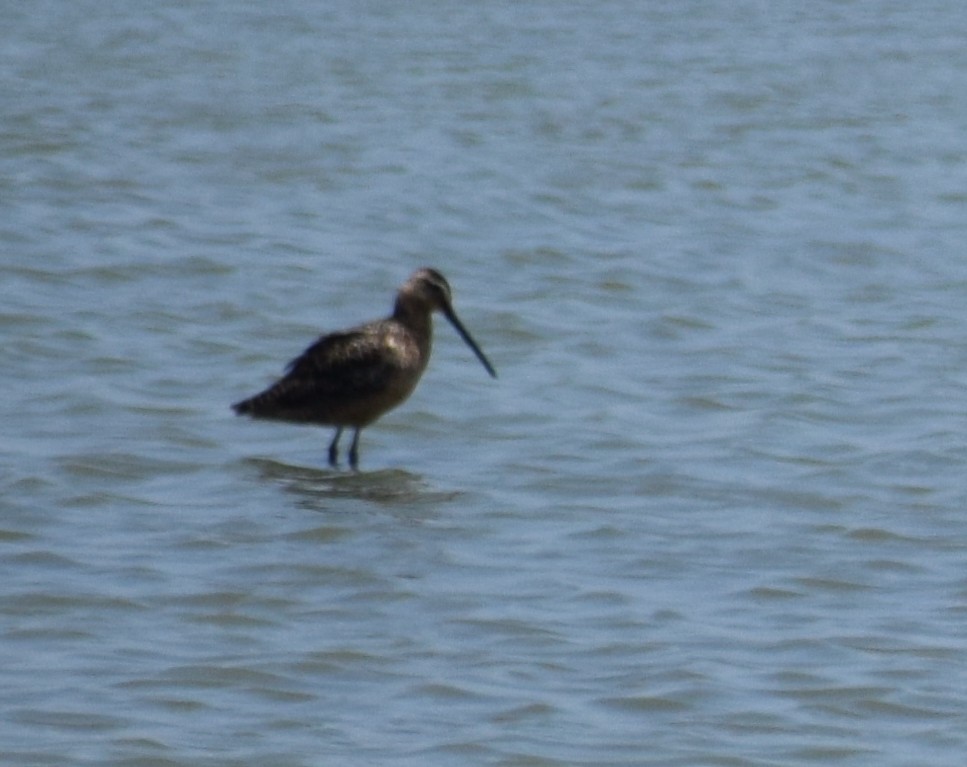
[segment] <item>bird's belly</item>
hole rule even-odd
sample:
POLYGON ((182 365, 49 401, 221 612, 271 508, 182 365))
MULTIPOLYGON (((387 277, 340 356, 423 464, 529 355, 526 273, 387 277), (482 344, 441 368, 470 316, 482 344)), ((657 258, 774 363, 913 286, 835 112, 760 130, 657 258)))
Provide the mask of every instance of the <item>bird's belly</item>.
POLYGON ((339 395, 323 397, 311 406, 314 416, 310 420, 329 425, 360 427, 366 426, 403 402, 411 395, 421 376, 422 368, 413 367, 397 370, 395 375, 388 377, 378 386, 365 386, 357 390, 347 390, 339 395))
POLYGON ((362 393, 339 403, 332 402, 328 403, 328 422, 334 425, 360 427, 368 425, 390 410, 399 405, 407 399, 415 387, 415 380, 411 386, 393 386, 379 391, 362 393))

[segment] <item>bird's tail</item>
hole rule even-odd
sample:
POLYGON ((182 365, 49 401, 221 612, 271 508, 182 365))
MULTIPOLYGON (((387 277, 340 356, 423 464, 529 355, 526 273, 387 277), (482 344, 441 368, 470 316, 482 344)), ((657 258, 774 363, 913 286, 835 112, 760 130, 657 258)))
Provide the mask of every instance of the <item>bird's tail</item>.
POLYGON ((231 406, 237 415, 248 415, 254 417, 278 417, 285 409, 286 401, 283 395, 287 392, 287 387, 283 382, 279 382, 264 391, 241 401, 235 403, 231 406))

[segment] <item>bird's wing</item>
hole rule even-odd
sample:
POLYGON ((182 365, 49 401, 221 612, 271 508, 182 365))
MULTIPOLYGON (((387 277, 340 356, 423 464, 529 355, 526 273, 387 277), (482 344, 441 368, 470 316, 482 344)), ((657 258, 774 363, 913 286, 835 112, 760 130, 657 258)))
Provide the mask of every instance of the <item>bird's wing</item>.
POLYGON ((379 343, 377 334, 363 330, 351 330, 322 336, 300 355, 288 364, 284 378, 292 384, 298 383, 314 390, 316 397, 320 394, 338 395, 342 392, 359 394, 379 390, 401 363, 391 348, 379 343))
POLYGON ((396 379, 403 363, 393 343, 383 343, 382 328, 378 323, 354 329, 322 336, 288 364, 285 375, 264 391, 234 406, 237 412, 263 417, 290 418, 294 420, 310 420, 328 412, 327 408, 381 393, 396 379))

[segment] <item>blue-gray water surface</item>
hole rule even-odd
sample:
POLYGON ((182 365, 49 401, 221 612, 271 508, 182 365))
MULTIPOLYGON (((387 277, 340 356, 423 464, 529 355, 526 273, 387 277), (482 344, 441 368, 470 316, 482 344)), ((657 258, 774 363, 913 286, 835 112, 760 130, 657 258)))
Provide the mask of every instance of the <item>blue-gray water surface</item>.
POLYGON ((0 491, 0 764, 35 766, 605 765, 962 767, 967 751, 967 116, 967 15, 956 2, 489 2, 41 2, 4 5, 0 27, 0 336, 3 342, 0 491), (453 284, 456 309, 500 372, 492 381, 448 325, 438 321, 434 357, 413 398, 363 433, 360 472, 326 466, 327 430, 234 418, 228 404, 263 387, 319 334, 387 314, 398 285, 420 265, 437 266, 453 284))

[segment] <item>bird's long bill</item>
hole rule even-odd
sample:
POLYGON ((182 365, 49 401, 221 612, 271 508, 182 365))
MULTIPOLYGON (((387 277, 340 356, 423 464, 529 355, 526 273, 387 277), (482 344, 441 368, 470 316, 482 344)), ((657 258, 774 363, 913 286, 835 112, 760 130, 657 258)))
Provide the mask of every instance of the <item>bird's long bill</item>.
POLYGON ((465 342, 473 351, 493 379, 497 377, 496 371, 472 337, 460 321, 451 307, 445 307, 443 313, 465 342))

